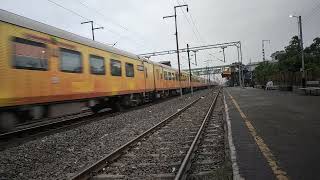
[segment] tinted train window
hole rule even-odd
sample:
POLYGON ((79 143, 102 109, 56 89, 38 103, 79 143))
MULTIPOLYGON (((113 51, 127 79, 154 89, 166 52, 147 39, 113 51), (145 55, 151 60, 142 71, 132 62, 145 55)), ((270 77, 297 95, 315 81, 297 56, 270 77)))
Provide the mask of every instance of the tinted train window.
POLYGON ((91 74, 101 75, 105 75, 105 62, 103 57, 96 56, 94 55, 90 55, 90 70, 91 74))
POLYGON ((75 73, 81 73, 82 71, 82 61, 80 52, 72 50, 66 49, 61 48, 60 51, 60 67, 61 71, 75 73))
POLYGON ((110 65, 111 71, 111 75, 114 76, 120 76, 122 75, 121 70, 121 63, 120 61, 111 59, 110 63, 111 67, 110 65))
POLYGON ((13 64, 12 62, 13 67, 17 68, 18 69, 41 70, 48 70, 48 54, 47 49, 45 44, 28 40, 17 37, 13 39, 13 64))
POLYGON ((125 65, 126 75, 128 77, 134 77, 134 65, 130 63, 126 63, 125 65))

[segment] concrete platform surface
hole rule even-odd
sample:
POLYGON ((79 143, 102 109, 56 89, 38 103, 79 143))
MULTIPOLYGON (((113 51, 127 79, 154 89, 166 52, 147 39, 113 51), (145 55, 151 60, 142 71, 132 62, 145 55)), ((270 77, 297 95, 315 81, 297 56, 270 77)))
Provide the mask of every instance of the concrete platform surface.
POLYGON ((290 92, 274 91, 265 91, 261 89, 248 88, 244 89, 235 87, 233 88, 225 88, 225 94, 229 110, 229 115, 231 120, 232 134, 237 153, 237 160, 241 176, 248 180, 279 179, 308 180, 320 179, 320 96, 310 96, 298 95, 290 92))

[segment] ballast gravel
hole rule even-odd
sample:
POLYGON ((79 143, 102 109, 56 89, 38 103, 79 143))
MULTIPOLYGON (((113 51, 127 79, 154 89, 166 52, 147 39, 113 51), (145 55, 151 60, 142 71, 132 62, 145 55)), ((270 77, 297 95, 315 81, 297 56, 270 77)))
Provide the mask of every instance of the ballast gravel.
POLYGON ((77 172, 87 167, 151 127, 189 103, 195 99, 208 93, 208 90, 196 91, 193 96, 186 95, 181 98, 176 98, 141 109, 131 111, 112 117, 108 117, 102 120, 93 122, 67 131, 58 133, 25 143, 19 146, 10 148, 0 152, 0 179, 68 179, 77 172))
POLYGON ((171 121, 162 128, 150 135, 149 137, 142 141, 136 146, 127 152, 132 155, 120 157, 115 163, 111 164, 105 168, 105 171, 101 173, 113 176, 119 175, 125 177, 122 179, 160 179, 171 173, 177 173, 183 159, 191 145, 193 140, 196 135, 209 108, 216 94, 211 93, 196 103, 171 121))

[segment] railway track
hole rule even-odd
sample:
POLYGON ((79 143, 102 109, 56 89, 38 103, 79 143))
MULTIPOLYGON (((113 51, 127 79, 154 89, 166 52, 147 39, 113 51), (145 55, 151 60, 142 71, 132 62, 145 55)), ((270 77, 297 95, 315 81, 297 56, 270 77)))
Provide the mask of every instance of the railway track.
POLYGON ((33 139, 51 134, 72 128, 91 122, 100 120, 104 118, 109 117, 115 116, 121 113, 143 108, 169 100, 175 97, 171 97, 159 100, 135 107, 124 110, 121 112, 103 112, 96 114, 92 113, 89 109, 82 112, 66 115, 54 118, 50 118, 38 121, 34 123, 24 124, 21 125, 9 132, 1 133, 0 136, 0 151, 13 146, 18 145, 25 142, 33 139))
POLYGON ((200 145, 208 148, 208 145, 205 145, 206 138, 201 142, 203 134, 207 137, 216 133, 219 125, 215 125, 214 119, 218 116, 217 111, 213 111, 219 96, 220 89, 209 94, 205 97, 201 97, 195 100, 186 106, 130 141, 101 159, 94 164, 72 177, 73 180, 84 179, 173 179, 185 179, 190 172, 195 173, 201 173, 208 170, 203 167, 197 168, 198 171, 191 171, 189 167, 194 167, 192 160, 196 157, 200 159, 197 154, 197 147, 200 145), (209 109, 207 104, 210 104, 209 109), (214 120, 209 122, 209 120, 214 120))
POLYGON ((4 149, 11 146, 11 145, 15 145, 30 139, 44 135, 46 135, 64 129, 75 126, 94 120, 93 118, 97 119, 105 114, 96 115, 94 114, 90 111, 84 111, 86 112, 77 113, 63 116, 55 118, 47 119, 46 121, 40 122, 33 124, 32 123, 24 126, 19 126, 15 129, 12 131, 0 134, 0 150, 4 149))

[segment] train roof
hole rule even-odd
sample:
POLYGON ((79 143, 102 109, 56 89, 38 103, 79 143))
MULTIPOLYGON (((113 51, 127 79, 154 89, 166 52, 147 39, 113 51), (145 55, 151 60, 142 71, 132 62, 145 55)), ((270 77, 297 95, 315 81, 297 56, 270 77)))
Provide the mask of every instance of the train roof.
POLYGON ((144 61, 161 66, 165 68, 177 71, 176 69, 166 65, 151 61, 132 53, 125 51, 119 49, 90 39, 83 37, 67 31, 36 21, 16 14, 10 12, 5 10, 0 9, 0 21, 6 22, 12 24, 33 30, 47 34, 55 36, 60 38, 78 43, 109 52, 120 55, 128 57, 134 59, 142 61, 144 61))
POLYGON ((51 35, 78 43, 82 44, 99 49, 111 52, 117 54, 139 60, 141 59, 140 57, 132 53, 127 52, 104 44, 75 34, 55 27, 36 21, 4 10, 0 9, 0 21, 6 22, 12 24, 30 29, 47 34, 51 35))

